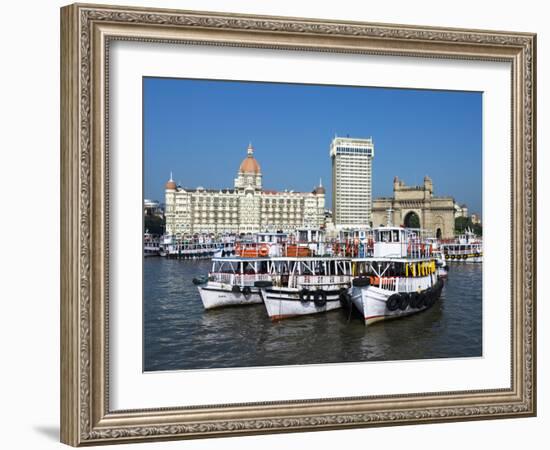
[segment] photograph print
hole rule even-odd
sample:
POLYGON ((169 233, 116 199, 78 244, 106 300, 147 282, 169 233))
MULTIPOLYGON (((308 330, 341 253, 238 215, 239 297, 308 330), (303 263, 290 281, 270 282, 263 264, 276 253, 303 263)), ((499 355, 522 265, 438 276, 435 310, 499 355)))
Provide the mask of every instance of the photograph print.
POLYGON ((482 358, 483 217, 482 212, 482 92, 476 92, 219 80, 143 77, 143 371, 237 368, 451 358, 482 358))

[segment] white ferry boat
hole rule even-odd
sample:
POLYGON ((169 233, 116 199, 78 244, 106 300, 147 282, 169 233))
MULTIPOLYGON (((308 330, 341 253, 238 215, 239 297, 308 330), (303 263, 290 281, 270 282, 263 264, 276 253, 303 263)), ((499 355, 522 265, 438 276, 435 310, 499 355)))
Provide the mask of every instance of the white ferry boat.
POLYGON ((227 237, 220 238, 216 238, 209 236, 175 236, 165 235, 160 245, 160 252, 161 256, 166 256, 171 258, 184 259, 204 259, 208 258, 235 255, 235 238, 231 239, 227 237))
POLYGON ((374 229, 374 253, 372 257, 352 259, 354 278, 350 289, 341 295, 344 303, 351 301, 363 316, 366 326, 382 320, 413 314, 431 307, 439 298, 443 287, 443 282, 436 271, 436 260, 431 253, 431 246, 413 230, 399 227, 382 227, 374 229))
POLYGON ((204 308, 209 309, 225 306, 254 304, 262 302, 260 291, 262 287, 271 286, 271 281, 274 271, 274 262, 269 258, 222 257, 212 259, 212 268, 208 275, 206 285, 198 287, 199 292, 204 308))
POLYGON ((282 257, 273 259, 273 270, 275 275, 271 279, 273 285, 261 289, 262 297, 269 317, 273 320, 279 320, 292 317, 329 311, 341 307, 340 294, 350 286, 351 280, 351 264, 349 259, 328 257, 282 257))
POLYGON ((160 241, 161 241, 160 237, 149 233, 147 231, 144 233, 143 254, 144 257, 156 256, 160 256, 160 241))
POLYGON ((461 235, 453 242, 449 242, 442 244, 442 250, 446 261, 451 262, 481 263, 483 260, 483 247, 482 240, 476 237, 471 230, 466 230, 465 234, 461 235))

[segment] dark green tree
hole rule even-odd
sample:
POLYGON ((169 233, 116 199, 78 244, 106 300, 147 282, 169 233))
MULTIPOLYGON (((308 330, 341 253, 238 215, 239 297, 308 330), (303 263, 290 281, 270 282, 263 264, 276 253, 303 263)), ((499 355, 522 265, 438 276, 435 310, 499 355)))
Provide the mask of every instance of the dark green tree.
POLYGON ((474 233, 478 236, 482 236, 483 234, 483 228, 481 224, 473 224, 472 229, 474 233))
POLYGON ((462 233, 464 232, 466 228, 471 227, 472 224, 470 219, 467 217, 458 217, 456 218, 455 219, 455 232, 458 233, 462 233))
POLYGON ((157 235, 163 235, 165 228, 165 218, 154 215, 144 215, 144 231, 157 235))
POLYGON ((482 226, 479 224, 473 224, 470 217, 459 217, 455 219, 455 233, 458 234, 464 233, 464 231, 468 228, 474 232, 478 236, 482 236, 482 226))

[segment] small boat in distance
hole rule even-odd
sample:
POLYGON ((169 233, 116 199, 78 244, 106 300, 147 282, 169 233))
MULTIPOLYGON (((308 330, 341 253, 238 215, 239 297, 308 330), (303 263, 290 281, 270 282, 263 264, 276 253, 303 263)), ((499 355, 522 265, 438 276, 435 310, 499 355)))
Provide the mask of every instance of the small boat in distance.
POLYGON ((413 314, 429 308, 439 299, 443 286, 443 281, 438 275, 436 268, 436 260, 431 253, 431 246, 422 238, 417 230, 398 227, 382 227, 374 229, 374 253, 372 257, 351 259, 354 276, 352 286, 344 296, 343 302, 351 301, 363 316, 367 326, 379 321, 413 314))
POLYGON ((471 230, 467 229, 464 234, 457 237, 454 241, 442 243, 442 251, 447 262, 481 263, 483 260, 483 244, 481 239, 475 236, 475 235, 471 230))
POLYGON ((235 236, 230 235, 218 237, 211 235, 194 235, 190 236, 174 235, 164 235, 160 246, 160 255, 177 259, 208 259, 214 257, 230 256, 235 254, 235 236))
POLYGON ((145 257, 156 256, 160 256, 160 248, 161 238, 158 236, 150 233, 146 230, 144 234, 143 251, 143 256, 145 257))

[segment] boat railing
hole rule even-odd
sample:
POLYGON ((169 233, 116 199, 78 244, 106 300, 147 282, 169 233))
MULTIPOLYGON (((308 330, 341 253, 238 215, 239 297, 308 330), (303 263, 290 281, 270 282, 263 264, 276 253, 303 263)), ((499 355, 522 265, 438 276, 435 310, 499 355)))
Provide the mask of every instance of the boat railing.
POLYGON ((212 281, 214 281, 227 284, 233 284, 234 274, 230 273, 211 273, 210 272, 209 277, 212 281))
POLYGON ((444 252, 445 254, 454 255, 467 255, 473 253, 481 253, 482 251, 482 246, 477 244, 469 245, 465 244, 466 248, 463 249, 450 247, 444 247, 444 252))
POLYGON ((213 281, 233 285, 247 285, 252 286, 255 281, 272 281, 272 275, 268 274, 240 274, 226 273, 216 272, 209 274, 209 278, 213 281))
POLYGON ((397 281, 397 291, 402 292, 412 292, 418 283, 417 278, 411 277, 399 277, 397 281))
POLYGON ((371 276, 371 285, 382 289, 391 291, 400 292, 411 292, 417 290, 419 286, 424 286, 428 282, 429 278, 428 276, 418 277, 375 277, 371 276))
POLYGON ((378 281, 378 287, 382 289, 394 291, 396 290, 397 282, 399 278, 397 277, 382 277, 375 280, 375 284, 376 286, 376 281, 378 281))
POLYGON ((350 280, 350 275, 299 275, 301 276, 292 277, 292 279, 289 283, 289 287, 293 287, 295 288, 299 286, 308 287, 322 286, 339 285, 349 284, 350 280))
POLYGON ((374 245, 372 240, 361 242, 358 240, 349 241, 342 241, 344 242, 337 241, 333 242, 331 246, 332 253, 336 256, 356 258, 367 257, 373 254, 373 245, 374 245))
POLYGON ((414 242, 409 242, 407 245, 407 250, 406 255, 410 258, 421 258, 430 257, 432 252, 431 245, 429 244, 414 242))
POLYGON ((255 281, 272 281, 272 275, 265 273, 260 274, 244 274, 234 275, 234 280, 232 284, 241 285, 253 285, 255 281))

